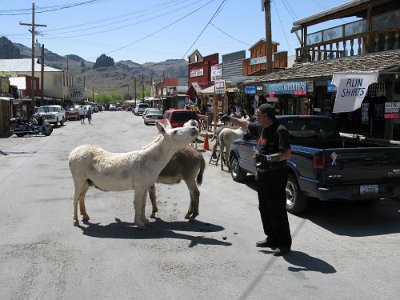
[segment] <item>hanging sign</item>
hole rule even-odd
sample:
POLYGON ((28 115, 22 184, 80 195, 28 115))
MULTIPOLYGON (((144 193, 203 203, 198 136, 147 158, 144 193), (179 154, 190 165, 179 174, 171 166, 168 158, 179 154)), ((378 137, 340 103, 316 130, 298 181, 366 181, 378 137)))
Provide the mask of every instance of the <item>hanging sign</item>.
POLYGON ((400 118, 400 102, 386 102, 385 105, 384 119, 389 119, 400 118))
POLYGON ((245 89, 244 90, 246 94, 256 94, 256 86, 252 85, 253 86, 245 86, 245 89))
POLYGON ((332 83, 337 87, 337 91, 333 111, 333 113, 351 112, 356 110, 360 108, 363 100, 367 93, 368 87, 371 83, 376 83, 378 78, 378 71, 365 72, 359 71, 351 71, 347 72, 334 72, 333 75, 332 83))
POLYGON ((215 81, 215 94, 224 94, 226 90, 225 80, 219 80, 215 81))

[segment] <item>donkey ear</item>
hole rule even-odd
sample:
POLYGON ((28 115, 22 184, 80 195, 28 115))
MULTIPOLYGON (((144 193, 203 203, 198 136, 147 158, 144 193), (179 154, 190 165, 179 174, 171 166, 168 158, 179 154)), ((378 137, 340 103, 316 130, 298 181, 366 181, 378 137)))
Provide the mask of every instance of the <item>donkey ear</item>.
POLYGON ((166 131, 163 125, 158 122, 156 122, 156 126, 159 132, 159 133, 164 134, 166 131))

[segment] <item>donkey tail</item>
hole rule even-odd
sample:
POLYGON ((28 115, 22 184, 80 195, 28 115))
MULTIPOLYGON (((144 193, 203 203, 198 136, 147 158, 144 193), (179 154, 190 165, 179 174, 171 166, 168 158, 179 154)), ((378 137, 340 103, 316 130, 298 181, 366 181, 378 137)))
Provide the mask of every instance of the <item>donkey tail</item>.
POLYGON ((200 168, 200 169, 196 179, 196 183, 199 185, 201 185, 203 180, 203 175, 205 168, 206 164, 203 156, 202 155, 200 160, 199 158, 200 168))

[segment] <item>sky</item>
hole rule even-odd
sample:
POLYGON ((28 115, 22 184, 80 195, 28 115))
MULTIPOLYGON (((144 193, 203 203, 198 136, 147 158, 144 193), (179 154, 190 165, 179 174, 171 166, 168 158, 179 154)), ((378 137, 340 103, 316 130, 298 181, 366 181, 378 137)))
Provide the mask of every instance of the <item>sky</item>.
MULTIPOLYGON (((262 0, 84 0, 35 0, 0 0, 0 36, 6 36, 9 40, 31 47, 32 39, 29 26, 20 25, 20 22, 32 24, 32 2, 35 6, 35 24, 45 26, 36 26, 36 39, 47 49, 60 55, 74 54, 94 63, 101 54, 112 57, 114 61, 129 60, 142 64, 146 62, 159 62, 169 59, 186 59, 196 49, 204 56, 216 53, 222 55, 243 50, 246 50, 246 57, 250 57, 249 48, 265 36, 265 14, 262 10, 262 0)), ((351 0, 271 0, 271 26, 272 40, 279 43, 278 51, 288 51, 288 55, 294 55, 299 43, 295 34, 290 32, 294 21, 304 18, 350 1, 351 0)), ((309 33, 343 24, 346 20, 332 22, 309 29, 309 33)))

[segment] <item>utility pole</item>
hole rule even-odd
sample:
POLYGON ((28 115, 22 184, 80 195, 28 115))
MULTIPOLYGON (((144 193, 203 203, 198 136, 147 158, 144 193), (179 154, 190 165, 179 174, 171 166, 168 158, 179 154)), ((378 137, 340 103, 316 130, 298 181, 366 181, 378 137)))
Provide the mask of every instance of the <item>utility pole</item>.
POLYGON ((142 96, 143 100, 142 98, 143 101, 141 102, 144 102, 144 76, 142 72, 142 96))
POLYGON ((41 106, 44 105, 43 93, 44 87, 44 44, 42 44, 41 51, 41 95, 40 104, 41 106))
POLYGON ((32 37, 32 69, 31 88, 31 92, 32 106, 35 107, 36 105, 34 96, 35 94, 35 86, 34 88, 35 82, 34 78, 35 68, 35 53, 34 48, 35 50, 35 43, 34 45, 36 31, 35 30, 36 27, 47 27, 47 25, 37 24, 35 24, 35 5, 33 1, 32 6, 32 23, 25 23, 21 22, 18 24, 26 26, 31 26, 30 33, 31 31, 32 37))
POLYGON ((137 103, 136 102, 137 98, 135 97, 137 97, 136 92, 137 94, 136 88, 137 84, 136 86, 136 77, 134 77, 134 93, 135 107, 137 103))
POLYGON ((272 47, 271 26, 271 15, 270 8, 271 0, 261 0, 265 2, 264 3, 263 7, 265 11, 265 21, 266 41, 266 74, 272 73, 272 47))

